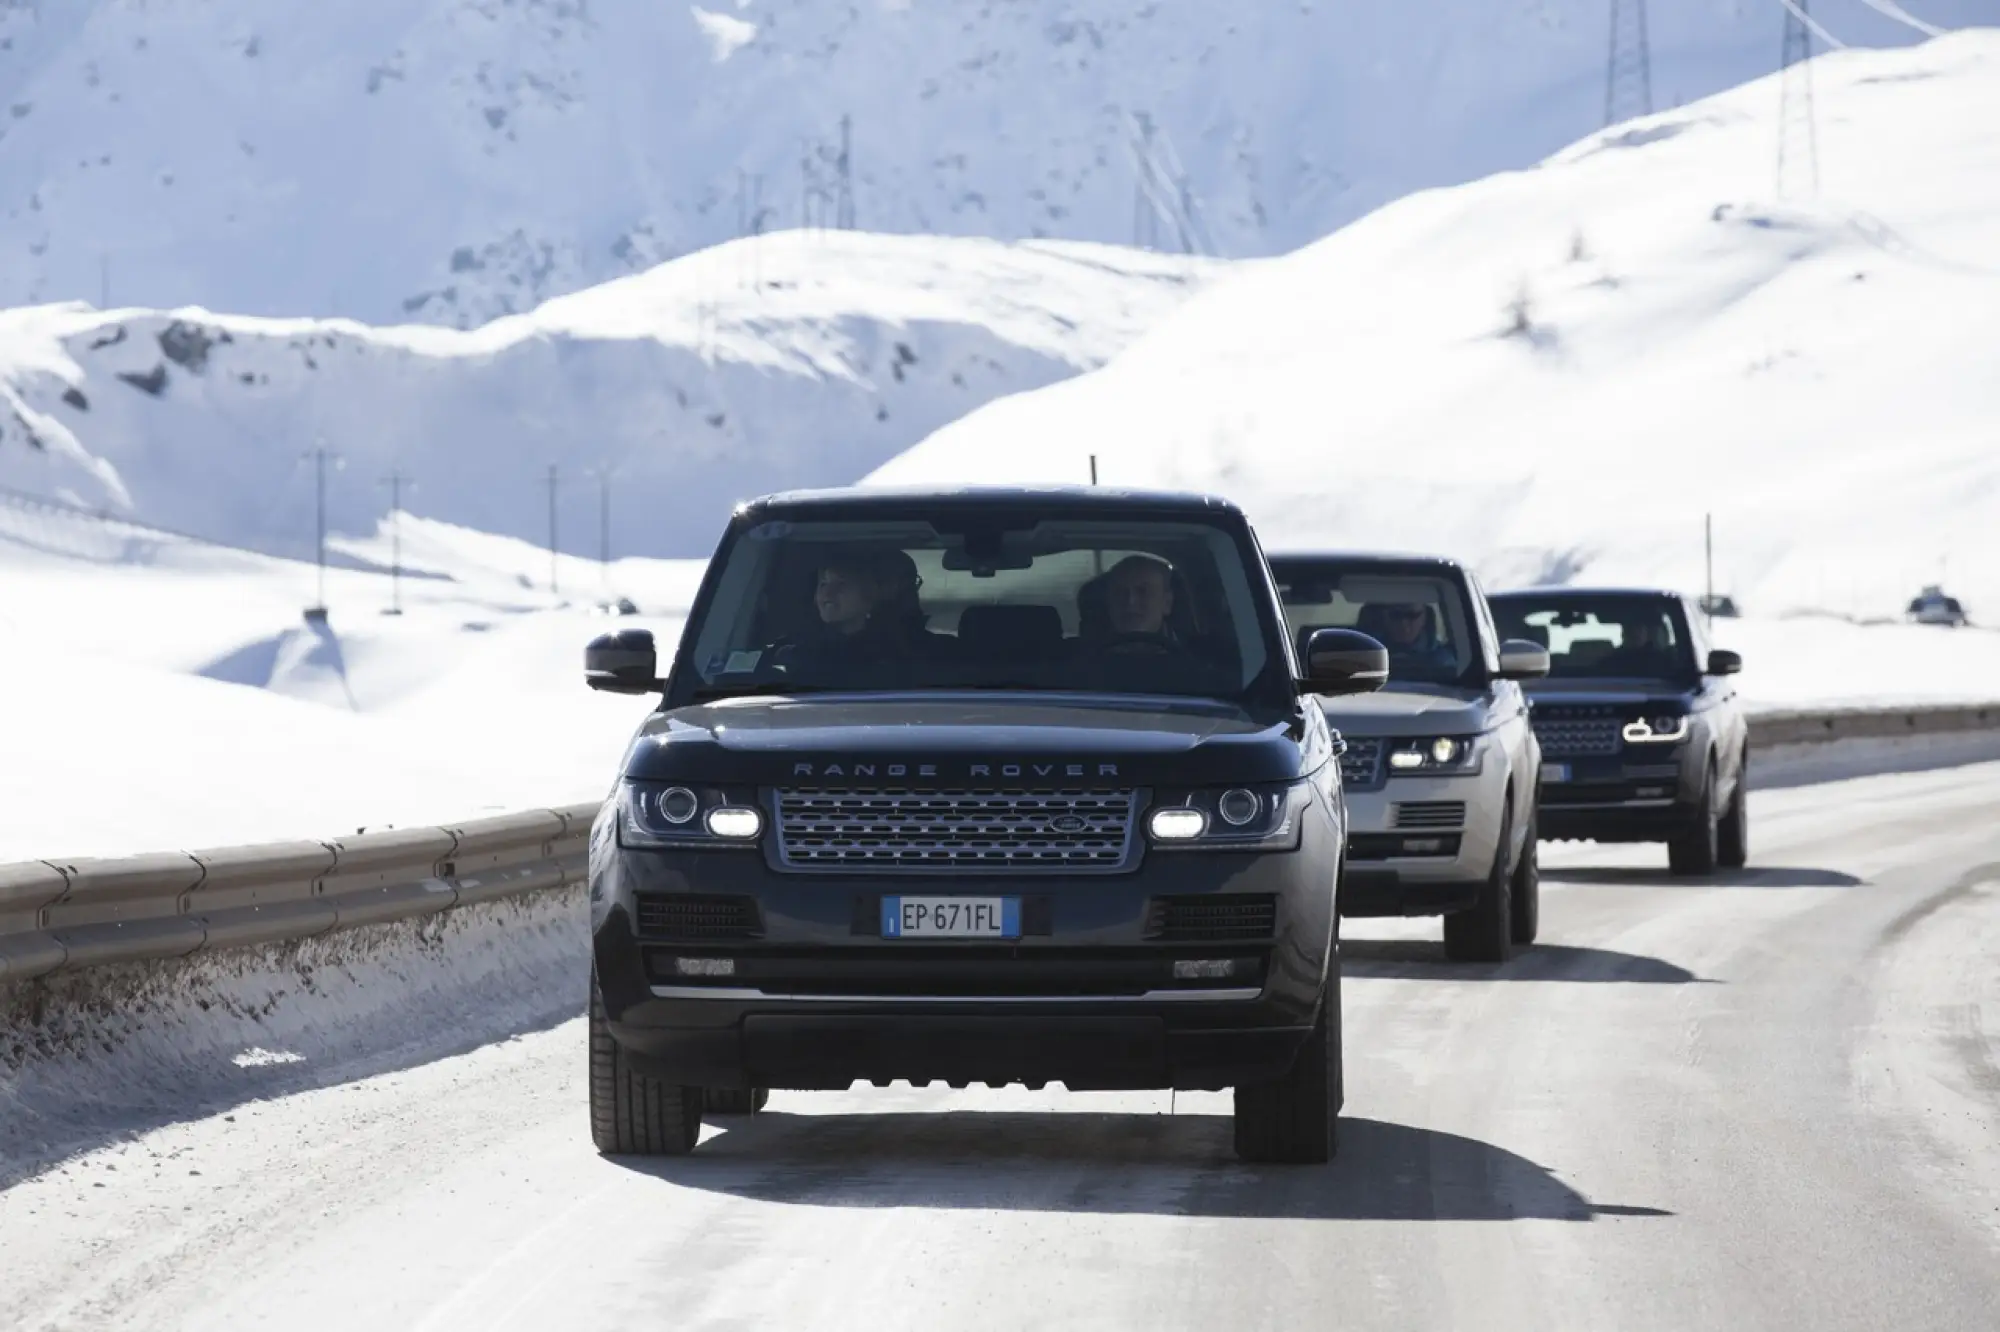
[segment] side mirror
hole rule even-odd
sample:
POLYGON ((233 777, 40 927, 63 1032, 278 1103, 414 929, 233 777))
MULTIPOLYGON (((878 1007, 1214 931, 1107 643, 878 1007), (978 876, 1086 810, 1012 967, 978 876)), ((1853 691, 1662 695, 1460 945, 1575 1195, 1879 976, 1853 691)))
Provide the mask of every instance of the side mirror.
POLYGON ((1352 630, 1325 628, 1313 631, 1307 641, 1304 654, 1302 688, 1315 695, 1352 695, 1379 690, 1389 679, 1388 653, 1383 644, 1371 637, 1352 630))
POLYGON ((1550 672, 1550 655, 1548 649, 1533 641, 1511 638, 1500 645, 1498 674, 1500 678, 1515 681, 1546 678, 1550 672))
POLYGON ((1710 652, 1705 673, 1712 676, 1729 675, 1739 673, 1742 667, 1742 659, 1739 653, 1730 650, 1716 649, 1710 652))
POLYGON ((622 694, 645 694, 659 690, 663 683, 658 679, 656 647, 651 631, 643 629, 624 629, 601 635, 591 640, 585 649, 585 682, 591 689, 622 694))

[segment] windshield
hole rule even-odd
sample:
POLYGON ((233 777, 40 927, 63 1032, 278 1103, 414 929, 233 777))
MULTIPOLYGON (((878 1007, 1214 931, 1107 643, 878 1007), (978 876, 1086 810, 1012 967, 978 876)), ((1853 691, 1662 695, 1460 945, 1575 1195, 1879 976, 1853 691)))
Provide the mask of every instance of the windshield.
POLYGON ((1272 562, 1290 636, 1302 655, 1306 637, 1319 628, 1355 629, 1383 643, 1389 652, 1390 682, 1458 685, 1476 683, 1479 663, 1476 632, 1470 620, 1465 595, 1453 579, 1432 571, 1399 571, 1376 564, 1321 562, 1306 564, 1272 562))
POLYGON ((1673 603, 1655 597, 1615 596, 1585 598, 1569 595, 1542 600, 1516 594, 1494 599, 1491 604, 1503 637, 1531 640, 1549 648, 1552 678, 1595 679, 1609 678, 1680 679, 1696 674, 1694 652, 1673 603))
POLYGON ((1246 541, 1217 522, 1080 515, 1046 518, 1014 511, 982 511, 940 520, 767 520, 743 530, 724 550, 706 605, 683 639, 684 667, 696 695, 782 689, 886 690, 984 688, 1193 695, 1246 701, 1262 682, 1290 679, 1282 654, 1267 638, 1246 541))

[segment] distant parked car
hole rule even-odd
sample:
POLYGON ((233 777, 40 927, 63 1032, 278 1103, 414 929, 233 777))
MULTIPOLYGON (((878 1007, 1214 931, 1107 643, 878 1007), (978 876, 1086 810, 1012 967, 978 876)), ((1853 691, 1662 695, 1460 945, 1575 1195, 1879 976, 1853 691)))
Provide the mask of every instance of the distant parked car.
POLYGON ((1928 585, 1909 604, 1905 612, 1911 621, 1920 624, 1962 627, 1969 622, 1961 602, 1945 594, 1938 585, 1928 585))
POLYGON ((597 602, 594 609, 597 614, 623 616, 634 616, 640 613, 636 604, 628 597, 620 597, 614 600, 597 602))
POLYGON ((1520 683, 1548 670, 1547 653, 1535 643, 1502 643, 1475 575, 1448 559, 1364 554, 1276 554, 1267 556, 1291 635, 1301 646, 1318 629, 1348 629, 1386 644, 1390 679, 1380 692, 1323 699, 1323 710, 1347 746, 1342 762, 1349 819, 1347 862, 1341 888, 1341 916, 1442 916, 1445 955, 1455 961, 1500 961, 1538 935, 1539 890, 1535 796, 1541 761, 1520 683))
POLYGON ((1704 596, 1699 599, 1698 605, 1703 612, 1713 618, 1739 618, 1741 613, 1737 603, 1728 594, 1717 594, 1710 596, 1704 596))
POLYGON ((1543 760, 1539 819, 1543 839, 1666 843, 1672 872, 1700 876, 1747 863, 1748 725, 1732 679, 1742 666, 1738 653, 1712 648, 1694 601, 1668 591, 1552 588, 1496 593, 1490 601, 1502 633, 1543 643, 1549 650, 1549 674, 1527 686, 1543 760))

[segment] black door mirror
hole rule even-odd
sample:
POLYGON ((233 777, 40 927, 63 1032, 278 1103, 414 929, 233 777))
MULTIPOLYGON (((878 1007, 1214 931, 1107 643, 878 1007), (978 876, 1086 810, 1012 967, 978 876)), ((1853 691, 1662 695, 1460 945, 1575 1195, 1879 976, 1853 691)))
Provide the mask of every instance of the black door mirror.
POLYGON ((585 681, 590 688, 601 691, 628 694, 646 694, 664 688, 657 671, 657 656, 653 634, 646 629, 624 629, 598 636, 590 641, 585 650, 585 681))
POLYGON ((1313 632, 1307 640, 1304 651, 1302 688, 1315 695, 1350 695, 1378 691, 1389 679, 1388 649, 1372 637, 1352 630, 1324 628, 1313 632))
POLYGON ((1742 658, 1736 651, 1717 649, 1710 652, 1705 673, 1712 676, 1732 675, 1740 672, 1742 665, 1742 658))

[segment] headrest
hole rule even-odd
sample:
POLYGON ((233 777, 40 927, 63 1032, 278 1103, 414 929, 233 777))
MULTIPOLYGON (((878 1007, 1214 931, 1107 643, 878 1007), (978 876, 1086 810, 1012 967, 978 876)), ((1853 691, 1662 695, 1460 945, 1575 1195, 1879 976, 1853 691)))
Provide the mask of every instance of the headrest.
POLYGON ((1061 614, 1055 606, 1039 604, 968 605, 960 613, 957 632, 960 643, 976 650, 1009 657, 1032 655, 1055 648, 1064 639, 1061 614))

